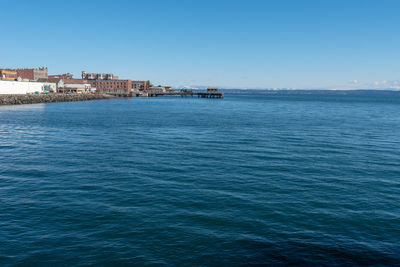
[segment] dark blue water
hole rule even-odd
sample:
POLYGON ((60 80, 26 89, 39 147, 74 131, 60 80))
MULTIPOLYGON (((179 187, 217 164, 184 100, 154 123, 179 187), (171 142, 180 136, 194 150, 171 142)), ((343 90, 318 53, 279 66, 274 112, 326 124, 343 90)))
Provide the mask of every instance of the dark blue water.
POLYGON ((179 266, 184 265, 236 265, 253 264, 400 265, 400 95, 327 96, 321 95, 227 95, 223 100, 188 98, 117 99, 98 101, 0 107, 0 265, 141 265, 146 264, 179 266))

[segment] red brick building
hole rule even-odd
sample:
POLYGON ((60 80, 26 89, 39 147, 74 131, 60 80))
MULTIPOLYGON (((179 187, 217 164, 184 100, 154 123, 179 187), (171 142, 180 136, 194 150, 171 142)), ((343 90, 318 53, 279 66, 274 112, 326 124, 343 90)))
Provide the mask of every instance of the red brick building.
POLYGON ((117 75, 111 74, 88 73, 82 70, 82 79, 86 80, 90 83, 92 87, 96 88, 97 92, 101 93, 120 94, 129 95, 136 94, 140 91, 148 92, 152 84, 150 81, 141 81, 123 80, 119 80, 117 75))
POLYGON ((152 87, 152 83, 149 81, 133 81, 132 83, 132 87, 134 90, 141 91, 149 91, 150 87, 152 87))
POLYGON ((117 75, 110 74, 86 73, 85 71, 82 71, 82 79, 86 81, 91 84, 92 88, 96 88, 97 93, 103 93, 123 95, 131 95, 132 89, 132 80, 119 80, 117 75))
POLYGON ((49 80, 50 78, 54 78, 69 79, 73 79, 73 75, 71 73, 67 73, 65 74, 49 75, 48 76, 49 80))
POLYGON ((22 69, 8 69, 8 70, 17 72, 17 77, 19 77, 26 80, 35 81, 42 78, 48 78, 48 70, 47 66, 42 68, 22 69))
POLYGON ((102 93, 119 94, 130 95, 132 90, 132 81, 130 80, 87 80, 91 85, 91 86, 96 88, 97 92, 102 93))

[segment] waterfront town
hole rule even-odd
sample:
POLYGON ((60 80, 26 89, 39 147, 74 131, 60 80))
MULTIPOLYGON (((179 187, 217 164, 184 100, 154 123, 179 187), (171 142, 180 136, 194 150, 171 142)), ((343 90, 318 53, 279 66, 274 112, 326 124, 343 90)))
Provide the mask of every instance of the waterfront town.
POLYGON ((116 75, 109 73, 88 73, 82 70, 80 79, 74 78, 71 73, 49 75, 47 66, 38 68, 28 68, 14 69, 0 68, 0 95, 18 95, 35 94, 40 95, 44 94, 71 95, 104 95, 120 97, 149 97, 173 95, 188 96, 196 96, 204 98, 223 98, 223 93, 218 92, 218 88, 212 87, 208 88, 206 92, 193 92, 192 90, 184 89, 178 91, 169 86, 153 85, 151 81, 147 80, 142 80, 120 79, 116 75))
POLYGON ((158 94, 165 94, 177 92, 169 86, 155 86, 148 80, 139 81, 127 79, 120 79, 115 74, 89 73, 83 71, 80 79, 74 78, 71 73, 49 75, 47 66, 39 68, 13 69, 0 69, 0 94, 47 94, 51 93, 74 94, 105 94, 117 96, 145 97, 150 96, 154 96, 158 94))

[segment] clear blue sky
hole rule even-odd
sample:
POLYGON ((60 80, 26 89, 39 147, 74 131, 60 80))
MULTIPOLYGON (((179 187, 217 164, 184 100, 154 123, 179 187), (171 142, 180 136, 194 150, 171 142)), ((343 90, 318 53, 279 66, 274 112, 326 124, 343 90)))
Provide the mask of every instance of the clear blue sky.
POLYGON ((400 0, 194 0, 178 0, 104 1, 100 0, 64 1, 24 1, 0 0, 0 67, 29 67, 48 66, 50 74, 70 72, 79 77, 81 71, 113 73, 123 78, 140 79, 150 79, 155 83, 175 86, 192 85, 212 85, 234 88, 266 88, 283 87, 306 88, 370 88, 395 87, 400 85, 400 0))

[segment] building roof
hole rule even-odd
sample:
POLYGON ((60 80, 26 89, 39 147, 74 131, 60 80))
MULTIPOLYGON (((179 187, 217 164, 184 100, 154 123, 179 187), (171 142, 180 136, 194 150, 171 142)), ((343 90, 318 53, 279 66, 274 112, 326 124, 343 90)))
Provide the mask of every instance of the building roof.
POLYGON ((65 83, 63 84, 91 84, 86 80, 78 79, 74 79, 56 78, 40 78, 36 81, 40 82, 57 83, 61 80, 65 83))
POLYGON ((61 78, 40 78, 36 81, 38 82, 42 82, 53 83, 57 83, 61 80, 64 80, 61 78))
POLYGON ((84 81, 93 82, 119 82, 117 81, 122 82, 124 82, 133 81, 128 79, 126 80, 115 79, 111 79, 109 80, 86 80, 84 81))
POLYGON ((88 80, 80 79, 64 79, 64 84, 90 84, 88 80))
POLYGON ((58 74, 52 75, 48 75, 49 78, 72 78, 73 76, 74 75, 70 73, 66 73, 64 74, 58 74))

